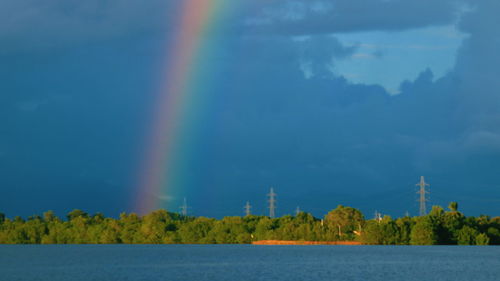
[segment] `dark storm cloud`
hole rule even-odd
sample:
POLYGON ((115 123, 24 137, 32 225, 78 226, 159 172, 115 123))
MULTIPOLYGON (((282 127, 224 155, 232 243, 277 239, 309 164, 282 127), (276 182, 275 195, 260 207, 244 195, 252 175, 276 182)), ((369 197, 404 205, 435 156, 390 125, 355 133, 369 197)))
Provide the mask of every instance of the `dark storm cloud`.
MULTIPOLYGON (((179 2, 154 0, 148 1, 129 1, 123 0, 109 1, 87 0, 89 1, 61 0, 37 1, 33 0, 6 0, 0 2, 0 54, 6 52, 51 48, 79 44, 99 40, 113 40, 114 38, 135 36, 158 32, 166 33, 176 27, 172 19, 179 15, 179 2)), ((225 36, 238 36, 242 33, 252 34, 304 35, 360 31, 392 31, 436 25, 450 24, 456 19, 462 6, 460 0, 442 0, 438 1, 428 0, 414 1, 394 0, 390 1, 382 0, 365 1, 337 0, 252 1, 248 0, 230 4, 232 13, 218 19, 225 26, 232 26, 235 32, 226 33, 225 36)))
MULTIPOLYGON (((470 2, 471 11, 461 14, 459 28, 469 34, 457 55, 456 66, 446 76, 437 79, 430 70, 423 69, 418 77, 401 84, 401 95, 391 96, 379 85, 354 84, 329 72, 337 60, 348 59, 357 47, 344 45, 328 33, 363 31, 388 31, 450 24, 457 20, 461 5, 458 1, 299 1, 257 1, 245 2, 245 9, 226 19, 225 26, 235 23, 235 29, 244 34, 230 33, 226 47, 221 42, 220 67, 212 69, 215 87, 207 94, 213 108, 206 119, 201 153, 206 157, 193 165, 192 175, 198 179, 191 190, 208 190, 225 198, 212 203, 201 196, 191 199, 196 214, 220 216, 238 214, 240 207, 237 202, 250 200, 258 209, 270 184, 279 192, 280 214, 294 209, 298 203, 305 210, 320 216, 340 202, 362 208, 368 214, 376 209, 396 215, 414 207, 413 187, 420 175, 428 176, 433 188, 433 204, 458 200, 468 212, 499 212, 498 207, 469 200, 466 195, 471 190, 484 197, 499 196, 499 192, 492 190, 500 180, 499 171, 500 109, 498 69, 500 47, 497 14, 500 9, 497 0, 470 2), (203 204, 221 205, 220 212, 203 204), (307 66, 312 75, 305 80, 307 66)), ((3 56, 0 71, 3 81, 0 85, 0 178, 5 191, 0 202, 9 214, 27 215, 53 208, 64 211, 75 207, 115 214, 124 210, 138 160, 148 112, 154 99, 155 68, 162 46, 156 30, 169 30, 165 20, 170 10, 165 1, 7 1, 0 2, 0 53, 45 49, 47 53, 3 56), (72 46, 65 53, 51 49, 61 46, 72 46), (152 37, 144 41, 130 38, 145 34, 152 37), (19 193, 34 195, 19 201, 19 193)))
POLYGON ((0 170, 3 194, 1 199, 2 211, 25 216, 35 212, 40 213, 47 209, 52 209, 61 215, 73 208, 87 209, 92 212, 99 210, 114 214, 129 208, 131 191, 135 184, 136 171, 139 164, 142 137, 145 133, 144 125, 149 116, 149 104, 154 83, 156 58, 150 53, 157 53, 161 46, 147 42, 128 42, 125 46, 119 41, 111 43, 88 44, 83 47, 74 47, 61 52, 38 52, 17 54, 3 57, 0 66, 0 94, 0 170))
POLYGON ((474 119, 478 122, 485 117, 491 119, 496 115, 495 122, 489 124, 485 123, 481 124, 489 129, 498 128, 500 101, 499 95, 500 81, 497 76, 500 60, 498 53, 500 46, 500 32, 498 28, 499 21, 496 13, 500 10, 500 2, 496 1, 487 0, 474 2, 475 4, 473 12, 465 15, 459 25, 459 29, 471 35, 463 42, 458 55, 454 74, 459 83, 459 94, 464 103, 463 113, 470 113, 469 118, 474 119))
POLYGON ((251 15, 247 21, 247 25, 254 27, 256 32, 280 34, 300 35, 363 31, 394 31, 425 27, 435 25, 444 25, 449 24, 456 20, 463 5, 463 1, 453 0, 425 0, 417 1, 395 0, 374 0, 370 1, 360 0, 295 0, 293 1, 257 1, 258 4, 267 3, 259 8, 255 15, 251 15))
POLYGON ((165 29, 168 24, 167 19, 175 15, 173 1, 161 1, 157 0, 145 1, 129 1, 125 0, 107 1, 92 0, 88 1, 64 0, 50 0, 46 1, 26 0, 5 0, 0 2, 0 52, 29 51, 86 43, 90 41, 115 39, 119 37, 135 35, 160 29, 165 29))
MULTIPOLYGON (((452 137, 431 142, 422 148, 423 153, 428 156, 428 161, 422 163, 432 169, 432 163, 436 161, 460 168, 465 172, 470 165, 483 167, 486 172, 498 168, 496 164, 490 160, 500 155, 499 147, 496 142, 500 137, 500 81, 496 78, 500 61, 498 54, 500 47, 500 32, 494 27, 498 25, 498 18, 495 13, 500 10, 500 3, 495 1, 474 2, 473 10, 464 15, 459 25, 461 30, 468 33, 469 37, 465 39, 459 51, 455 68, 442 80, 447 80, 450 85, 436 93, 436 99, 443 99, 453 106, 454 111, 450 113, 448 125, 457 127, 461 130, 452 137), (453 161, 460 158, 462 161, 453 161)), ((431 84, 421 90, 426 91, 436 89, 436 84, 431 84)))
MULTIPOLYGON (((390 96, 380 86, 355 85, 340 77, 315 76, 308 80, 300 78, 299 66, 294 64, 293 50, 303 42, 284 43, 278 48, 248 48, 261 50, 242 64, 255 66, 241 70, 238 82, 224 91, 233 94, 220 100, 233 102, 231 107, 223 110, 223 130, 216 138, 225 152, 214 156, 218 164, 227 167, 225 176, 250 183, 249 189, 258 182, 276 183, 289 196, 288 201, 298 200, 302 197, 316 196, 326 198, 346 189, 360 193, 371 194, 383 201, 387 194, 377 193, 391 190, 392 196, 404 196, 396 201, 379 203, 391 205, 392 210, 412 209, 414 199, 409 191, 420 175, 427 175, 433 183, 433 204, 444 204, 451 200, 461 200, 468 211, 489 209, 499 211, 493 205, 483 204, 488 197, 500 195, 494 188, 500 182, 498 158, 500 154, 498 142, 500 129, 500 82, 495 77, 498 72, 500 42, 496 14, 500 7, 497 1, 482 1, 466 12, 460 22, 460 29, 469 34, 457 55, 456 66, 444 77, 436 79, 430 69, 423 70, 416 79, 402 83, 400 95, 390 96), (271 66, 268 76, 252 71, 271 66), (466 194, 473 190, 483 195, 469 200, 466 194), (270 65, 265 62, 271 57, 276 59, 270 65)), ((312 49, 308 53, 323 58, 314 61, 325 62, 334 56, 333 47, 312 49)), ((362 205, 371 200, 352 200, 362 205)), ((213 162, 212 169, 219 169, 213 162)), ((372 209, 378 206, 368 203, 372 209)))
POLYGON ((299 55, 298 55, 302 69, 306 77, 317 76, 328 77, 332 75, 332 71, 336 60, 346 59, 350 56, 357 50, 357 46, 345 46, 336 38, 332 36, 314 36, 309 38, 300 40, 301 41, 295 43, 299 51, 299 55))

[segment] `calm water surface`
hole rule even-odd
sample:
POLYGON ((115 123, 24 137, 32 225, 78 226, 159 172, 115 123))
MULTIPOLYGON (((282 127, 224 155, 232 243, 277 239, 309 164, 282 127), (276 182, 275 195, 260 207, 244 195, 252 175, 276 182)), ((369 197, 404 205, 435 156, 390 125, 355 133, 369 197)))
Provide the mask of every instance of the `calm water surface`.
POLYGON ((443 246, 421 247, 387 246, 263 246, 241 245, 11 245, 0 245, 0 281, 67 281, 76 280, 80 281, 103 280, 117 281, 154 280, 193 280, 206 281, 229 280, 320 280, 401 281, 405 280, 432 281, 448 280, 453 281, 500 281, 500 247, 469 247, 443 246))

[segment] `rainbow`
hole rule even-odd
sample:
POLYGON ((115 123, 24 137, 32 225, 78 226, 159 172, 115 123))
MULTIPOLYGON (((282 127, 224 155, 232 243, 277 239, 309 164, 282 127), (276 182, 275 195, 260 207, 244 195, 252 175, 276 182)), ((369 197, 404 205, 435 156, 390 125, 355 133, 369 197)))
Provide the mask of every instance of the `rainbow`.
POLYGON ((204 59, 213 48, 214 40, 208 40, 215 34, 222 11, 233 1, 223 0, 179 0, 180 10, 179 17, 173 25, 176 29, 169 41, 168 51, 158 100, 156 101, 151 124, 150 134, 146 143, 146 150, 139 178, 138 191, 135 197, 134 210, 140 214, 146 213, 159 208, 167 208, 168 199, 181 193, 187 184, 188 178, 183 171, 190 159, 189 151, 195 136, 192 135, 194 123, 196 123, 197 113, 203 105, 203 91, 209 79, 208 68, 204 59))

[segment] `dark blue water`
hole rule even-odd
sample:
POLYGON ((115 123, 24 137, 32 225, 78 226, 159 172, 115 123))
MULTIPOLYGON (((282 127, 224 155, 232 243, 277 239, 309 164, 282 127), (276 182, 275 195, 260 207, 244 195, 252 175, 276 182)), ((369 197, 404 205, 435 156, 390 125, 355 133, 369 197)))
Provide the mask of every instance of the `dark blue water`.
POLYGON ((454 281, 500 281, 500 247, 468 247, 446 246, 419 247, 391 246, 263 246, 241 245, 11 245, 0 245, 0 281, 58 281, 125 280, 129 281, 142 280, 165 280, 169 281, 184 280, 214 281, 219 280, 344 280, 377 281, 402 280, 435 281, 445 280, 454 281))

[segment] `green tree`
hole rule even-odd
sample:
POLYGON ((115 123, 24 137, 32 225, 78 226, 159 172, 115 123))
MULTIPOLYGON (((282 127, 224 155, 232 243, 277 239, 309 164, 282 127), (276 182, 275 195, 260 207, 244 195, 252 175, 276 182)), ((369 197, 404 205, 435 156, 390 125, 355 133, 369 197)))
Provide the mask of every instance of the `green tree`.
POLYGON ((480 234, 478 234, 475 239, 476 243, 476 245, 488 245, 490 241, 489 237, 486 234, 482 233, 480 234))
POLYGON ((445 213, 444 217, 443 218, 443 226, 446 230, 448 234, 448 241, 445 242, 448 244, 455 244, 457 243, 458 235, 459 230, 463 227, 465 219, 465 218, 462 213, 458 212, 455 205, 455 208, 450 208, 451 211, 445 213))
POLYGON ((432 221, 430 217, 426 216, 417 218, 417 222, 412 229, 410 237, 411 238, 410 243, 412 245, 433 245, 438 242, 438 238, 432 221))
POLYGON ((370 220, 366 222, 364 229, 361 236, 361 241, 363 244, 374 245, 378 245, 383 243, 382 229, 379 222, 375 220, 370 220))
POLYGON ((436 218, 441 218, 443 217, 445 213, 444 209, 440 206, 434 205, 428 215, 431 217, 436 218))
POLYGON ((83 244, 88 243, 87 230, 88 230, 89 222, 88 216, 78 215, 80 216, 72 217, 71 219, 68 223, 70 227, 67 230, 68 234, 68 243, 81 244, 83 244))
POLYGON ((91 219, 92 219, 92 223, 96 224, 100 224, 101 223, 105 220, 105 216, 101 213, 97 212, 99 213, 94 214, 91 219))
MULTIPOLYGON (((435 229, 438 241, 437 244, 454 244, 453 234, 447 226, 448 213, 444 211, 444 209, 440 206, 433 206, 431 211, 428 216, 429 216, 435 229)), ((449 204, 453 207, 454 207, 454 204, 449 204)))
POLYGON ((326 215, 324 221, 302 212, 293 217, 289 215, 274 219, 264 216, 226 217, 219 220, 208 218, 182 217, 178 214, 170 213, 165 210, 158 210, 141 217, 136 214, 121 213, 119 219, 107 218, 102 214, 97 213, 91 217, 81 210, 74 210, 68 214, 68 220, 64 221, 55 216, 52 211, 47 211, 42 216, 34 215, 25 220, 18 216, 12 220, 1 217, 0 230, 0 243, 20 244, 35 243, 51 244, 80 243, 248 243, 254 240, 275 239, 286 240, 329 241, 340 239, 348 240, 357 239, 366 244, 404 244, 424 245, 457 243, 463 245, 475 245, 500 244, 500 217, 491 218, 484 215, 477 217, 465 217, 458 210, 458 204, 451 203, 447 212, 438 206, 434 206, 428 216, 415 218, 405 217, 394 220, 387 215, 380 221, 369 220, 365 222, 362 213, 350 207, 339 206, 326 215))
POLYGON ((342 240, 353 240, 355 237, 354 231, 360 231, 364 222, 364 217, 362 213, 358 210, 354 208, 338 205, 338 207, 328 213, 325 217, 325 223, 332 233, 335 233, 342 240))
POLYGON ((113 226, 115 222, 108 222, 109 225, 102 230, 101 231, 98 242, 100 244, 113 244, 120 243, 119 232, 117 228, 113 226))
POLYGON ((232 244, 245 242, 248 243, 250 242, 250 235, 244 225, 242 217, 224 217, 223 219, 215 222, 211 230, 208 235, 212 239, 219 244, 232 244))
POLYGON ((458 210, 458 203, 456 202, 450 202, 448 206, 449 210, 452 212, 457 212, 458 210))
POLYGON ((67 217, 70 221, 76 218, 82 217, 84 218, 88 218, 88 214, 83 211, 78 209, 74 209, 74 210, 67 214, 67 217))
POLYGON ((169 225, 171 218, 169 214, 166 210, 161 209, 150 213, 146 215, 142 218, 142 223, 140 226, 140 233, 142 237, 140 243, 154 244, 158 244, 163 243, 167 230, 167 225, 169 225))
POLYGON ((275 239, 274 232, 275 225, 272 219, 271 219, 267 217, 261 217, 256 226, 255 229, 254 235, 256 240, 264 240, 275 239))
POLYGON ((300 240, 300 238, 296 237, 295 234, 296 228, 298 228, 298 221, 296 222, 294 217, 290 216, 291 215, 287 215, 280 218, 276 219, 276 224, 277 226, 275 232, 276 238, 280 240, 300 240))
POLYGON ((492 226, 488 228, 487 233, 487 234, 490 239, 490 244, 496 245, 500 244, 500 227, 497 226, 497 227, 492 226))
POLYGON ((476 243, 476 238, 479 234, 479 232, 475 229, 469 226, 465 225, 458 233, 458 241, 457 241, 459 245, 475 245, 476 243))
POLYGON ((22 228, 26 234, 27 238, 25 242, 25 243, 36 244, 40 244, 41 242, 42 236, 47 232, 47 228, 45 223, 44 223, 40 217, 37 216, 32 219, 26 222, 22 227, 22 228))
POLYGON ((208 244, 216 242, 209 238, 209 233, 212 228, 215 221, 214 219, 207 218, 203 217, 199 217, 195 219, 184 223, 180 227, 178 231, 181 242, 187 244, 208 244))
POLYGON ((43 220, 47 223, 48 223, 58 220, 58 219, 55 215, 53 211, 50 210, 44 213, 43 214, 43 220))
POLYGON ((299 212, 294 219, 294 225, 293 236, 295 240, 314 241, 319 240, 320 236, 315 230, 315 226, 319 224, 319 220, 315 219, 311 214, 303 212, 299 212))
POLYGON ((118 222, 121 226, 121 230, 119 234, 121 242, 128 244, 137 243, 143 243, 143 239, 139 233, 139 230, 141 225, 141 221, 138 215, 134 213, 129 214, 121 213, 118 222))
POLYGON ((411 233, 414 223, 414 222, 410 217, 406 216, 402 218, 398 218, 396 221, 396 225, 398 226, 399 232, 398 230, 399 235, 397 243, 399 245, 409 245, 410 243, 411 237, 411 233))
POLYGON ((363 231, 360 237, 362 243, 366 244, 379 245, 394 245, 398 243, 399 239, 399 230, 398 226, 394 220, 389 216, 385 216, 382 220, 378 221, 374 220, 371 220, 366 223, 363 231))

